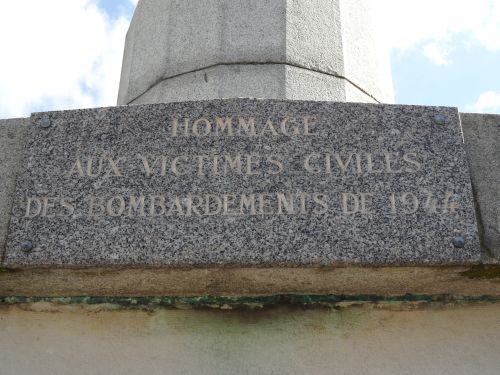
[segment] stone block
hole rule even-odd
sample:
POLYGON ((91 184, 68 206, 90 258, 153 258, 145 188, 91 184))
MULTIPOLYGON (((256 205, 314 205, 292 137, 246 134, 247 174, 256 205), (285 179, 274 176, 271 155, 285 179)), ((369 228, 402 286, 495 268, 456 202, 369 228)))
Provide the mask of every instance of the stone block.
MULTIPOLYGON (((160 102, 167 102, 175 98, 175 88, 179 83, 179 78, 189 81, 194 90, 204 92, 206 84, 203 80, 193 80, 192 74, 219 66, 218 74, 213 77, 215 86, 222 87, 231 81, 232 97, 249 97, 254 92, 246 86, 246 82, 239 80, 232 82, 233 76, 230 69, 223 69, 228 65, 240 66, 247 76, 258 73, 252 86, 262 86, 258 91, 258 97, 291 99, 289 86, 298 86, 304 80, 294 81, 299 75, 291 74, 271 84, 266 83, 269 77, 265 68, 253 69, 247 65, 257 64, 284 65, 288 67, 294 67, 329 76, 322 78, 323 84, 314 90, 302 90, 303 100, 332 100, 331 91, 339 91, 338 100, 349 100, 350 96, 345 94, 345 84, 339 85, 338 80, 344 80, 368 95, 353 95, 352 99, 367 101, 393 102, 393 98, 389 59, 380 52, 380 48, 372 29, 370 15, 370 5, 368 0, 314 0, 310 1, 300 0, 140 0, 127 34, 118 101, 119 105, 145 103, 143 95, 153 88, 155 92, 150 98, 160 102)), ((214 90, 212 94, 226 94, 223 87, 220 91, 214 90)), ((209 96, 200 99, 223 98, 224 96, 209 96)))
POLYGON ((369 102, 375 102, 375 100, 347 81, 330 75, 282 64, 253 64, 251 65, 221 65, 185 74, 162 81, 134 100, 132 104, 142 104, 166 102, 203 100, 210 99, 243 97, 277 99, 285 97, 294 100, 315 100, 369 102))
POLYGON ((22 151, 25 133, 29 120, 25 118, 17 118, 19 119, 0 120, 0 213, 0 259, 4 257, 5 243, 15 191, 16 178, 19 171, 22 158, 22 151))
POLYGON ((296 101, 234 99, 130 106, 33 114, 28 131, 25 161, 18 181, 4 266, 9 267, 108 267, 112 266, 145 267, 272 267, 420 265, 473 265, 480 261, 480 250, 467 163, 457 109, 453 108, 296 101))
MULTIPOLYGON (((392 73, 389 52, 381 45, 374 22, 371 7, 376 5, 370 0, 341 0, 340 5, 341 25, 342 37, 344 77, 383 103, 394 103, 392 73)), ((363 97, 356 99, 347 95, 347 101, 353 101, 366 102, 363 97)))
POLYGON ((500 258, 500 115, 460 113, 469 163, 473 189, 474 189, 478 219, 482 236, 482 244, 488 254, 493 257, 500 258))

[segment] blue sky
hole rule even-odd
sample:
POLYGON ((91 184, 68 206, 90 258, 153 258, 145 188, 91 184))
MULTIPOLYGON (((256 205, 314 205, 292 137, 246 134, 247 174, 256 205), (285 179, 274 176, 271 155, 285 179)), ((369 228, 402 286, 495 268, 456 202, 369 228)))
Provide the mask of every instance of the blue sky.
POLYGON ((394 51, 391 55, 394 84, 397 95, 396 100, 401 103, 428 104, 460 106, 463 110, 478 98, 478 94, 493 90, 500 91, 500 52, 487 51, 478 44, 472 44, 468 47, 458 46, 450 55, 450 63, 446 65, 438 65, 422 54, 418 49, 405 53, 394 51))
POLYGON ((465 42, 467 35, 457 35, 454 44, 454 49, 449 55, 449 63, 441 65, 425 56, 420 49, 416 48, 406 52, 392 51, 391 57, 394 85, 397 103, 412 104, 423 104, 457 106, 463 111, 471 111, 500 113, 500 51, 489 51, 477 42, 471 41, 469 45, 465 42), (491 103, 477 103, 481 96, 493 92, 491 103))
MULTIPOLYGON (((34 111, 39 111, 114 105, 116 101, 125 34, 137 0, 0 0, 0 43, 2 50, 0 61, 0 118, 27 116, 34 111)), ((500 113, 500 0, 367 0, 373 3, 376 24, 391 58, 396 103, 410 104, 458 106, 461 111, 500 113)))
POLYGON ((135 8, 137 1, 121 0, 98 0, 97 2, 102 9, 110 15, 115 17, 121 14, 127 14, 130 18, 135 8))

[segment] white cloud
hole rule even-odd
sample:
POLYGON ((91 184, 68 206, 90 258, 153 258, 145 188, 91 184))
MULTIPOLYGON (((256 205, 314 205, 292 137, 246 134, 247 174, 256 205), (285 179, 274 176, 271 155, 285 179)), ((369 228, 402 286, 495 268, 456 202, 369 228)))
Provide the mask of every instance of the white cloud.
POLYGON ((489 112, 498 113, 500 110, 500 93, 491 90, 481 94, 477 100, 475 104, 467 106, 466 108, 468 111, 481 112, 489 112))
POLYGON ((417 48, 430 59, 439 65, 445 61, 450 62, 449 57, 445 54, 439 58, 437 52, 446 50, 453 41, 463 43, 463 36, 466 35, 491 51, 500 50, 500 0, 421 0, 417 1, 411 0, 372 0, 376 15, 377 21, 388 47, 393 50, 400 50, 405 51, 417 48))
POLYGON ((449 59, 450 49, 443 46, 441 46, 434 42, 430 42, 423 46, 423 54, 427 57, 438 66, 445 66, 450 64, 451 60, 449 59))
POLYGON ((112 20, 97 5, 97 0, 17 0, 0 2, 0 42, 3 52, 0 61, 0 118, 20 116, 27 116, 33 108, 45 110, 76 108, 109 105, 115 105, 125 36, 130 21, 124 16, 112 20))
MULTIPOLYGON (((99 0, 17 0, 13 1, 0 1, 0 43, 2 50, 0 61, 0 118, 29 115, 32 110, 64 109, 111 105, 116 104, 124 41, 131 14, 112 19, 98 6, 99 0)), ((371 0, 376 10, 379 30, 389 49, 401 51, 417 50, 436 64, 442 66, 452 63, 452 52, 459 47, 457 43, 478 43, 490 51, 500 51, 500 0, 371 0)), ((481 108, 498 93, 491 91, 476 103, 481 108)), ((119 0, 136 6, 139 0, 119 0)))

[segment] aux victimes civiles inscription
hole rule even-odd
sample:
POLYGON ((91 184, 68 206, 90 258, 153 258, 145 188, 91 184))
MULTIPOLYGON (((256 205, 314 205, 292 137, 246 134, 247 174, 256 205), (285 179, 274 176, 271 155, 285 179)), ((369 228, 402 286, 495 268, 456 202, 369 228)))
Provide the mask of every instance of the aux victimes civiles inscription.
POLYGON ((100 265, 104 264, 183 265, 366 264, 466 263, 478 261, 479 249, 469 179, 457 111, 451 108, 237 99, 96 109, 33 114, 26 151, 25 169, 19 179, 6 260, 13 265, 100 265), (32 248, 23 250, 22 241, 32 243, 32 248))

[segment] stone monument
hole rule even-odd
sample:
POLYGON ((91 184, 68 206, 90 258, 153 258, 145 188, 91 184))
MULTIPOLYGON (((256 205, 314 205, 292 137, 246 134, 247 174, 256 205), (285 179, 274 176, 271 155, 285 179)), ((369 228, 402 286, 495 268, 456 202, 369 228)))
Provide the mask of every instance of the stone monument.
MULTIPOLYGON (((500 295, 498 284, 487 278, 467 279, 471 272, 498 272, 498 226, 498 191, 477 183, 478 172, 469 168, 493 161, 497 151, 479 151, 482 140, 466 129, 484 118, 473 115, 461 116, 456 108, 380 104, 393 101, 388 59, 380 57, 369 23, 369 1, 229 0, 190 1, 140 0, 128 33, 117 107, 32 114, 24 132, 12 133, 17 142, 2 145, 16 154, 7 160, 6 201, 1 203, 12 214, 2 221, 7 240, 1 266, 14 272, 0 274, 0 294, 126 295, 323 293, 328 294, 433 294, 500 295), (22 160, 20 168, 11 161, 22 160), (464 145, 463 132, 470 144, 464 145)), ((487 178, 499 178, 493 167, 487 178)), ((498 128, 492 128, 491 138, 498 137, 498 128)))
POLYGON ((369 102, 374 103, 393 103, 393 96, 389 57, 380 47, 373 25, 369 0, 220 0, 186 1, 145 0, 139 2, 127 35, 118 100, 118 105, 244 97, 251 98, 369 102))
POLYGON ((377 49, 370 21, 369 0, 140 0, 127 37, 117 107, 34 113, 29 118, 0 120, 0 374, 302 374, 498 374, 499 363, 500 262, 500 116, 458 113, 457 108, 393 105, 388 59, 377 49))

